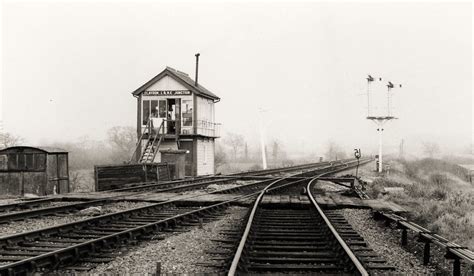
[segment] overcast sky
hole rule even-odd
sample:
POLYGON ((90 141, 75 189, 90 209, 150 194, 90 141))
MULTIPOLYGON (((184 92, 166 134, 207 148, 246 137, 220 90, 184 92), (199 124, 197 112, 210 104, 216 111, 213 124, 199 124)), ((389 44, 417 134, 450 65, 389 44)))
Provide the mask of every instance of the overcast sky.
MULTIPOLYGON (((377 136, 375 124, 367 120, 366 75, 370 74, 403 85, 393 91, 394 113, 399 119, 388 124, 385 129, 385 139, 388 150, 395 150, 403 138, 408 149, 418 147, 423 140, 437 142, 446 150, 453 151, 468 147, 472 140, 473 128, 472 101, 472 8, 470 3, 302 3, 282 2, 246 3, 192 2, 188 3, 154 2, 51 2, 5 1, 3 5, 2 28, 2 84, 3 100, 2 113, 5 130, 25 137, 28 143, 39 144, 49 141, 70 141, 86 135, 93 139, 104 139, 108 128, 115 126, 136 126, 136 101, 130 93, 168 66, 188 73, 194 77, 194 53, 201 52, 199 82, 223 99, 216 106, 216 119, 223 124, 223 130, 242 134, 252 141, 258 140, 257 109, 264 108, 268 140, 279 139, 291 150, 318 150, 331 139, 349 149, 359 147, 371 150, 376 148, 377 136)), ((371 91, 385 96, 384 82, 371 91)))

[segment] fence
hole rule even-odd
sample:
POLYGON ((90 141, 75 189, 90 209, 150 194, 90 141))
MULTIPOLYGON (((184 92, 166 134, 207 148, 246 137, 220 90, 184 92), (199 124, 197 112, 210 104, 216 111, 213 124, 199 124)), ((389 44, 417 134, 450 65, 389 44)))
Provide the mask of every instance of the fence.
POLYGON ((173 166, 170 166, 166 163, 150 163, 148 164, 131 164, 121 165, 99 166, 94 166, 95 178, 95 187, 96 191, 113 190, 111 189, 125 188, 129 184, 143 182, 168 181, 171 180, 171 173, 170 169, 173 169, 173 166))

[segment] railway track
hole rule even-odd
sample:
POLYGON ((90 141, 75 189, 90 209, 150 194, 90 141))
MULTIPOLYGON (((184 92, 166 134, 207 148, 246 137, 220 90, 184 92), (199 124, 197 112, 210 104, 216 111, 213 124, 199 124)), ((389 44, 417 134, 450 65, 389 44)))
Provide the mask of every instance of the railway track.
MULTIPOLYGON (((205 177, 191 180, 170 181, 162 183, 148 182, 141 184, 137 183, 131 187, 99 192, 103 194, 114 192, 129 192, 125 195, 106 196, 102 198, 81 202, 52 206, 43 206, 56 202, 62 201, 62 198, 48 198, 15 203, 4 205, 0 205, 0 223, 7 223, 15 221, 46 216, 66 214, 72 213, 86 208, 92 206, 99 206, 119 200, 125 196, 138 195, 142 193, 153 192, 157 193, 174 192, 179 192, 204 188, 212 184, 225 184, 236 180, 236 178, 230 179, 221 179, 213 177, 205 177)), ((242 185, 233 189, 225 189, 215 193, 247 193, 251 190, 256 191, 267 184, 272 178, 254 183, 250 183, 250 185, 242 185)), ((312 168, 323 168, 332 166, 334 164, 343 164, 340 162, 327 162, 296 166, 280 169, 286 173, 296 170, 309 170, 312 168)), ((271 170, 248 172, 244 176, 255 175, 270 174, 274 173, 279 169, 271 169, 271 170)), ((244 179, 248 181, 253 179, 244 179)))
POLYGON ((288 167, 245 172, 236 173, 222 176, 222 175, 202 177, 186 180, 169 181, 160 183, 154 182, 130 183, 127 187, 104 191, 100 193, 115 192, 123 192, 146 191, 151 191, 167 187, 173 187, 179 185, 192 184, 196 184, 196 186, 200 186, 198 183, 202 183, 201 186, 213 184, 224 184, 236 179, 245 180, 259 180, 263 176, 268 175, 269 178, 275 178, 274 174, 280 175, 284 173, 289 173, 297 171, 301 171, 310 170, 323 167, 331 166, 334 164, 340 164, 349 160, 342 160, 338 161, 325 162, 306 164, 288 167))
POLYGON ((43 199, 28 200, 6 204, 0 205, 0 214, 11 212, 20 211, 39 207, 43 205, 47 205, 52 203, 53 202, 57 200, 53 198, 41 198, 43 199))
MULTIPOLYGON (((62 214, 66 214, 78 211, 91 206, 99 206, 121 200, 128 196, 137 195, 144 193, 147 191, 142 191, 140 192, 134 192, 121 195, 110 196, 98 199, 88 200, 85 202, 80 202, 62 205, 42 207, 38 204, 28 205, 28 201, 24 203, 23 211, 9 212, 0 213, 0 223, 4 223, 31 218, 62 214), (25 206, 30 208, 26 210, 25 206), (35 209, 36 205, 40 207, 35 209)), ((153 192, 157 193, 176 192, 180 192, 204 188, 212 184, 224 184, 232 181, 232 179, 220 180, 204 181, 196 183, 184 184, 174 183, 174 185, 164 184, 160 184, 160 190, 155 186, 153 192)), ((248 191, 250 188, 255 190, 259 187, 266 184, 268 180, 246 184, 244 184, 234 189, 230 189, 222 190, 222 193, 231 193, 238 190, 248 191)), ((41 200, 48 203, 61 201, 61 198, 50 198, 41 200)), ((8 205, 4 209, 11 210, 15 210, 8 205)))
POLYGON ((331 218, 337 222, 337 228, 317 204, 312 193, 312 187, 319 177, 344 169, 340 168, 326 172, 310 180, 306 179, 285 182, 277 181, 270 184, 261 192, 249 214, 248 220, 238 242, 238 246, 232 258, 229 270, 229 275, 263 274, 293 274, 356 275, 369 275, 369 271, 392 270, 393 268, 385 265, 383 261, 373 252, 349 225, 332 214, 331 218), (306 194, 299 202, 280 204, 267 197, 298 194, 302 191, 306 194))
POLYGON ((229 174, 232 176, 257 176, 268 175, 279 174, 292 171, 299 170, 312 169, 310 168, 321 167, 331 165, 337 163, 342 163, 352 160, 350 159, 344 159, 346 160, 321 162, 315 163, 305 164, 293 166, 281 168, 276 168, 256 171, 240 172, 241 173, 229 174))
MULTIPOLYGON (((0 237, 0 275, 14 275, 28 273, 42 269, 54 270, 59 267, 74 263, 87 257, 91 261, 105 261, 97 256, 107 256, 104 252, 119 244, 136 241, 138 239, 147 239, 151 234, 179 226, 184 223, 188 224, 199 223, 199 217, 213 216, 231 204, 257 196, 261 192, 253 190, 258 186, 267 185, 274 180, 267 180, 246 185, 249 192, 244 195, 239 195, 232 200, 204 207, 182 206, 177 201, 173 201, 154 204, 147 206, 100 216, 74 222, 9 236, 0 237)), ((325 167, 298 175, 303 178, 295 181, 306 181, 305 176, 310 176, 328 170, 336 171, 342 168, 347 168, 348 164, 340 164, 330 167, 325 167)), ((289 181, 282 179, 282 185, 289 181)), ((236 189, 232 187, 229 191, 236 189)))

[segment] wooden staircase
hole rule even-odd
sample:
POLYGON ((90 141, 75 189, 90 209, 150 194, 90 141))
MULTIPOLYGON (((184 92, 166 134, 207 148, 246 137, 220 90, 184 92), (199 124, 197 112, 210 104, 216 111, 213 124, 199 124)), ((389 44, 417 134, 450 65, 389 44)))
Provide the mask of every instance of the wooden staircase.
POLYGON ((138 159, 138 163, 153 163, 157 153, 158 153, 159 147, 162 142, 164 138, 164 120, 158 128, 154 128, 152 124, 152 120, 150 118, 147 123, 146 127, 143 131, 137 143, 136 148, 129 162, 130 164, 133 160, 138 151, 141 145, 140 141, 141 142, 147 130, 148 130, 148 133, 145 148, 141 154, 140 158, 138 159))

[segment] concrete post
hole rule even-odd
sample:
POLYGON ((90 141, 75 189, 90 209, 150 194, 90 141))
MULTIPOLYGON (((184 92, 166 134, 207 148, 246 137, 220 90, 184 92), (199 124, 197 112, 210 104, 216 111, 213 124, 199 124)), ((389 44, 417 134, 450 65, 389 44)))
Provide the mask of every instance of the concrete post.
POLYGON ((382 126, 378 126, 380 127, 377 129, 379 133, 379 163, 378 172, 380 173, 383 171, 382 167, 383 168, 382 148, 382 144, 383 130, 382 126))

